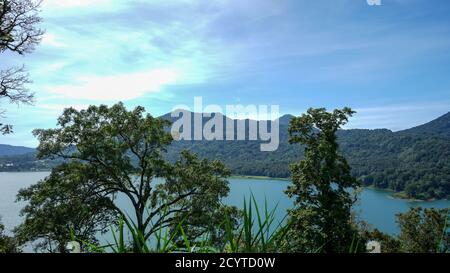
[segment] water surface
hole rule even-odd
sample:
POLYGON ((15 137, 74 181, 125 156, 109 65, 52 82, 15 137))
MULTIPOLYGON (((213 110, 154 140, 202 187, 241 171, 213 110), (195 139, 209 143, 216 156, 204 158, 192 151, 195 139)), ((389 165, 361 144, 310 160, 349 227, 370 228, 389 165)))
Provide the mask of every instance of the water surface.
MULTIPOLYGON (((362 191, 359 202, 355 208, 361 219, 365 220, 382 231, 393 234, 398 233, 398 227, 395 221, 395 215, 399 213, 405 212, 412 207, 422 206, 423 207, 446 208, 450 207, 450 200, 441 200, 430 202, 421 202, 406 200, 392 198, 390 192, 367 188, 362 191)), ((225 201, 228 204, 235 205, 242 208, 245 196, 248 199, 252 192, 262 209, 266 200, 269 208, 274 208, 278 203, 277 212, 277 218, 282 219, 286 212, 286 210, 292 206, 292 201, 283 193, 290 182, 286 181, 269 179, 252 179, 234 178, 230 180, 230 194, 225 201)), ((0 215, 5 226, 10 230, 21 222, 19 213, 24 204, 15 202, 17 192, 22 188, 32 185, 47 176, 48 172, 34 172, 30 173, 0 173, 0 215)))

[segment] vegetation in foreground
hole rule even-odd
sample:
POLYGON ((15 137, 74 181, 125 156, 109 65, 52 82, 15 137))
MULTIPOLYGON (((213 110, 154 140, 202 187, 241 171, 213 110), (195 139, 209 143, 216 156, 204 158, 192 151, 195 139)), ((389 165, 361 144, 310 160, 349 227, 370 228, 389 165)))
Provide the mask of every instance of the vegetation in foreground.
POLYGON ((366 228, 352 215, 352 207, 356 200, 349 190, 356 189, 361 184, 351 176, 351 170, 336 141, 336 132, 354 112, 347 108, 328 112, 324 109, 310 109, 306 114, 292 120, 289 132, 292 145, 299 143, 305 147, 305 158, 292 166, 292 184, 287 191, 288 196, 295 199, 295 206, 287 212, 285 221, 275 222, 275 211, 269 211, 266 205, 262 210, 253 198, 245 202, 243 210, 221 204, 229 191, 228 180, 230 172, 221 162, 202 159, 185 150, 176 162, 166 161, 164 155, 166 148, 172 140, 166 129, 167 121, 155 118, 145 113, 141 106, 129 112, 121 103, 111 107, 93 106, 81 111, 67 108, 58 120, 58 128, 34 131, 40 142, 39 157, 44 159, 56 157, 64 158, 63 163, 53 169, 51 174, 41 182, 19 192, 18 200, 28 202, 22 212, 25 221, 15 229, 15 237, 7 240, 14 243, 16 249, 32 242, 39 252, 67 252, 66 244, 73 239, 82 242, 83 251, 130 252, 302 252, 314 253, 365 252, 365 242, 375 239, 381 241, 385 251, 400 252, 446 252, 449 245, 448 210, 415 210, 398 217, 402 232, 397 238, 366 228), (96 235, 113 230, 115 242, 108 247, 101 247, 96 235), (118 202, 119 196, 131 204, 132 209, 126 212, 118 202))

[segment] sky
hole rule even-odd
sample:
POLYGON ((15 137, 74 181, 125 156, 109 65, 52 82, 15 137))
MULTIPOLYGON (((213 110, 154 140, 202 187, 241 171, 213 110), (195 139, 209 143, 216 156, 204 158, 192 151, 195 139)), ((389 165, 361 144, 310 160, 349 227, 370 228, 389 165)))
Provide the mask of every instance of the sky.
POLYGON ((331 109, 349 106, 358 111, 346 128, 387 128, 395 131, 423 124, 450 111, 450 0, 382 0, 379 6, 368 5, 366 0, 248 0, 244 1, 204 0, 44 0, 41 14, 44 20, 42 26, 46 33, 41 43, 32 54, 18 56, 7 53, 0 54, 0 67, 25 64, 33 81, 29 88, 35 92, 35 102, 32 106, 10 104, 0 100, 0 107, 8 109, 4 121, 14 125, 14 134, 0 137, 0 144, 36 146, 37 142, 30 132, 36 128, 55 128, 57 118, 66 106, 81 109, 93 104, 111 105, 122 100, 129 109, 141 104, 154 116, 164 115, 180 104, 192 106, 195 97, 202 97, 204 105, 217 104, 223 107, 230 104, 279 105, 281 114, 299 115, 310 107, 324 107, 331 109))

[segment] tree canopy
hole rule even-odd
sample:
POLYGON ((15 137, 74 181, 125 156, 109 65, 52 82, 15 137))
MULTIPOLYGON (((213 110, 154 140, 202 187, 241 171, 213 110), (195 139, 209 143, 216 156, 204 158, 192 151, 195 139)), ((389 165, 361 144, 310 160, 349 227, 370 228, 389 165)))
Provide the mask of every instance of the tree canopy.
POLYGON ((448 253, 450 250, 450 208, 444 209, 427 208, 415 207, 406 212, 396 215, 396 220, 399 225, 400 231, 399 235, 393 236, 383 233, 376 229, 369 232, 365 232, 364 237, 368 240, 374 240, 381 243, 382 252, 387 253, 448 253))
POLYGON ((49 236, 61 246, 65 241, 59 234, 67 236, 71 228, 85 237, 93 236, 98 229, 104 230, 102 224, 110 213, 125 220, 129 226, 135 226, 146 241, 160 229, 171 228, 182 220, 189 236, 194 237, 210 233, 212 229, 217 228, 214 221, 216 213, 231 209, 219 203, 229 192, 227 177, 230 172, 219 161, 202 160, 186 151, 182 152, 179 160, 173 164, 166 162, 163 156, 167 145, 172 141, 171 135, 166 131, 167 121, 155 118, 145 112, 144 108, 138 107, 130 112, 120 103, 111 107, 103 106, 91 106, 85 110, 66 109, 58 120, 58 129, 35 130, 34 134, 39 138, 38 158, 63 158, 65 162, 53 170, 51 176, 38 184, 20 192, 19 199, 31 202, 22 210, 26 220, 18 229, 18 234, 30 240, 44 236, 49 236), (130 203, 133 208, 132 215, 127 215, 127 211, 116 202, 119 197, 130 203), (51 231, 35 225, 40 221, 48 221, 51 231))
POLYGON ((351 174, 351 169, 346 160, 339 152, 336 133, 348 120, 355 113, 349 108, 328 112, 324 108, 310 109, 304 114, 291 120, 289 128, 290 143, 295 144, 299 143, 304 145, 304 159, 291 165, 292 177, 292 184, 288 188, 287 193, 289 197, 294 198, 295 207, 288 212, 293 226, 288 243, 291 250, 296 251, 314 251, 321 248, 325 253, 336 252, 344 252, 348 251, 356 231, 353 227, 351 219, 351 209, 355 200, 349 190, 357 188, 360 184, 351 174))
POLYGON ((397 216, 397 220, 401 231, 399 237, 402 251, 409 253, 447 253, 450 249, 450 208, 438 210, 439 209, 424 209, 419 207, 410 209, 410 211, 397 216))

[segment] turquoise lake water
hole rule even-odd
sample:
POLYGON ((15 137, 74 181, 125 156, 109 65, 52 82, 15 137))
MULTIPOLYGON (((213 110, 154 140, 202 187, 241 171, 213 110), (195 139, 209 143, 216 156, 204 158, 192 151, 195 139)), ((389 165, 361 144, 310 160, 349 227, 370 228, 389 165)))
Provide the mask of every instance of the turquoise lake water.
MULTIPOLYGON (((360 215, 360 218, 368 222, 382 231, 393 234, 398 233, 398 228, 395 222, 395 215, 399 213, 408 211, 409 208, 418 206, 440 208, 450 208, 450 200, 441 200, 430 202, 418 202, 392 198, 390 192, 366 188, 362 192, 358 203, 354 210, 360 215)), ((234 178, 230 180, 230 194, 225 201, 228 204, 235 205, 242 208, 244 201, 244 197, 248 198, 252 192, 262 208, 266 198, 269 207, 272 208, 278 204, 277 215, 277 219, 282 219, 286 212, 286 210, 292 206, 292 201, 283 193, 290 182, 277 180, 265 179, 244 179, 234 178)), ((3 224, 10 230, 15 226, 20 223, 21 219, 18 213, 24 204, 15 202, 15 197, 19 189, 26 187, 35 183, 44 178, 48 173, 38 172, 40 173, 0 173, 0 214, 3 224)))

